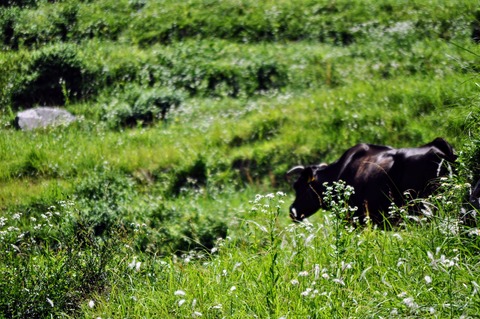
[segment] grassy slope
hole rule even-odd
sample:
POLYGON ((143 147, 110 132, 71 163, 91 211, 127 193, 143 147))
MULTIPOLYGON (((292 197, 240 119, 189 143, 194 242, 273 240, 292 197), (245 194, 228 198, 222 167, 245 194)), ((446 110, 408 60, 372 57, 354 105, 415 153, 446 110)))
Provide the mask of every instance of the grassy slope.
MULTIPOLYGON (((292 193, 283 180, 283 172, 294 164, 335 160, 345 149, 358 142, 386 143, 395 146, 419 145, 442 135, 464 154, 466 163, 474 162, 475 151, 467 147, 477 143, 479 105, 475 71, 479 57, 447 42, 454 42, 471 51, 479 51, 469 39, 476 1, 457 5, 441 1, 403 2, 394 1, 321 3, 308 1, 259 2, 151 1, 41 2, 36 6, 2 12, 14 15, 14 38, 4 42, 1 100, 5 106, 0 139, 0 206, 11 223, 11 212, 23 212, 19 233, 37 233, 35 219, 60 200, 75 199, 76 214, 65 212, 64 225, 119 223, 126 228, 115 234, 137 250, 113 246, 105 269, 93 262, 100 272, 108 269, 108 277, 98 281, 106 290, 81 286, 75 289, 74 306, 36 306, 47 298, 59 305, 69 286, 62 283, 50 290, 49 282, 64 275, 73 282, 86 273, 80 264, 93 261, 98 244, 85 253, 74 238, 72 248, 80 249, 73 279, 64 271, 69 249, 40 253, 32 247, 31 274, 46 273, 44 285, 27 282, 42 291, 35 297, 20 291, 11 297, 46 313, 69 313, 81 304, 85 317, 189 317, 199 311, 205 317, 287 316, 350 317, 402 316, 441 317, 477 314, 479 301, 476 291, 478 237, 465 238, 451 231, 449 215, 458 213, 458 206, 447 203, 461 201, 467 189, 459 183, 457 193, 435 203, 441 215, 432 224, 422 227, 410 226, 396 234, 369 230, 348 232, 318 213, 311 228, 290 227, 285 212, 292 193), (64 47, 76 53, 100 91, 77 102, 73 96, 67 108, 85 119, 72 127, 34 132, 13 131, 10 125, 13 88, 29 76, 27 65, 43 52, 62 51, 64 47), (161 87, 186 95, 180 106, 168 112, 167 121, 144 127, 117 129, 104 122, 131 92, 155 90, 161 87), (289 191, 281 206, 278 226, 273 209, 263 214, 249 209, 256 192, 272 192, 274 188, 289 191), (228 225, 229 240, 218 244, 219 254, 203 258, 169 258, 170 253, 193 246, 212 246, 212 240, 224 233, 223 222, 228 225), (141 263, 139 273, 128 267, 134 255, 141 263), (146 226, 136 233, 129 228, 130 223, 146 226), (92 298, 97 304, 92 310, 85 304, 92 298), (45 268, 36 269, 35 261, 42 260, 45 268), (186 297, 173 294, 184 289, 186 297), (48 277, 49 269, 60 269, 48 277)), ((6 239, 5 265, 17 265, 15 251, 6 239)), ((62 236, 46 234, 45 241, 55 247, 62 236)), ((469 165, 459 180, 469 179, 476 168, 469 165)), ((11 244, 20 245, 14 235, 11 244)), ((69 247, 68 235, 62 244, 69 247)))

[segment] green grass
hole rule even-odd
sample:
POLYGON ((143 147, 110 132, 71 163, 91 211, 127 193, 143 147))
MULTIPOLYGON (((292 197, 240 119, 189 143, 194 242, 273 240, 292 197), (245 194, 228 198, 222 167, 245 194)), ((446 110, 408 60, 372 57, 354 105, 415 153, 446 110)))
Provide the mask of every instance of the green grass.
POLYGON ((479 311, 478 228, 457 224, 466 206, 470 187, 480 176, 478 45, 472 41, 472 26, 479 16, 476 2, 414 1, 196 1, 59 1, 11 1, 0 9, 0 291, 0 318, 51 317, 76 318, 225 318, 442 318, 475 317, 479 311), (360 142, 386 144, 397 147, 416 146, 429 142, 440 135, 453 144, 459 157, 455 173, 435 197, 428 199, 435 217, 417 222, 408 217, 402 227, 386 232, 370 227, 351 229, 340 218, 347 207, 341 204, 311 217, 310 224, 291 224, 287 212, 294 195, 283 174, 293 165, 335 161, 346 149, 360 142), (43 104, 65 107, 81 119, 68 127, 23 132, 12 128, 16 111, 43 104))
MULTIPOLYGON (((414 317, 437 318, 467 316, 475 316, 479 305, 477 274, 474 265, 478 263, 478 237, 455 231, 455 222, 447 219, 443 212, 428 224, 410 224, 394 232, 384 232, 367 228, 354 230, 346 228, 332 215, 314 218, 314 224, 285 225, 278 220, 278 214, 283 211, 285 198, 276 196, 273 200, 257 196, 254 205, 233 222, 234 226, 227 237, 218 241, 216 247, 210 252, 188 254, 173 260, 169 258, 137 259, 138 269, 132 268, 124 274, 132 280, 128 287, 114 287, 107 299, 100 296, 93 297, 95 307, 84 306, 86 317, 189 317, 201 314, 206 318, 229 317, 299 317, 338 318, 414 317)), ((132 257, 123 262, 131 263, 132 257)))

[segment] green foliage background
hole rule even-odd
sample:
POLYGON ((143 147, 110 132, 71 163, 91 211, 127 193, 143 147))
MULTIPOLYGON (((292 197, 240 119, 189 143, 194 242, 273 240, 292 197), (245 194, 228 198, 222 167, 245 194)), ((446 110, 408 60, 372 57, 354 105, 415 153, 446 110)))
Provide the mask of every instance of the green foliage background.
MULTIPOLYGON (((259 302, 255 294, 241 293, 245 303, 234 305, 233 299, 223 299, 223 314, 202 310, 205 317, 294 316, 282 307, 280 283, 293 276, 286 264, 297 273, 305 265, 311 268, 331 253, 324 246, 332 237, 320 237, 334 228, 319 212, 312 220, 320 225, 316 234, 314 259, 289 259, 286 253, 303 254, 291 246, 281 248, 274 238, 284 236, 283 228, 270 225, 270 237, 255 236, 243 226, 273 221, 288 226, 287 207, 293 195, 283 173, 293 165, 333 161, 356 142, 388 144, 397 147, 423 145, 438 136, 446 138, 460 155, 455 180, 458 186, 444 191, 446 198, 435 203, 443 218, 458 217, 470 191, 466 184, 480 179, 480 106, 478 82, 480 13, 477 1, 364 1, 138 0, 38 0, 22 1, 8 0, 0 5, 0 241, 0 286, 15 288, 0 296, 0 317, 97 316, 120 317, 189 316, 193 314, 160 304, 138 303, 133 313, 111 310, 127 306, 130 292, 145 289, 145 295, 179 305, 173 294, 181 284, 194 285, 204 275, 212 290, 196 290, 205 300, 221 292, 214 282, 220 267, 234 267, 234 257, 245 263, 255 259, 254 271, 237 280, 268 297, 259 302), (23 132, 12 127, 16 111, 43 105, 64 107, 81 119, 70 126, 23 132), (280 209, 274 217, 248 212, 255 193, 287 192, 280 209), (227 247, 206 266, 184 252, 220 249, 218 238, 230 238, 227 247), (150 269, 137 273, 130 266, 133 256, 150 269), (93 298, 102 304, 98 311, 85 305, 93 298), (161 285, 169 285, 164 292, 156 291, 161 285), (194 266, 182 262, 194 259, 194 266)), ((412 261, 440 247, 450 252, 463 244, 470 247, 457 271, 473 278, 478 260, 472 252, 478 251, 477 240, 455 241, 431 227, 407 230, 405 247, 392 244, 392 236, 379 232, 360 231, 348 241, 368 241, 370 246, 349 253, 367 269, 375 263, 367 252, 398 250, 397 258, 377 263, 380 272, 397 263, 403 251, 412 261), (432 238, 431 246, 418 245, 422 238, 432 238)), ((300 314, 315 317, 362 317, 361 309, 376 301, 365 295, 358 314, 334 312, 342 307, 330 294, 327 309, 319 308, 317 302, 305 303, 298 293, 287 295, 300 314)), ((467 306, 436 308, 440 317, 474 314, 479 304, 475 294, 467 306)), ((394 291, 398 294, 417 286, 403 272, 394 291)), ((351 290, 331 290, 351 302, 365 286, 352 286, 351 290)), ((390 299, 385 310, 377 309, 377 315, 390 315, 398 306, 390 299)), ((442 294, 436 304, 455 302, 451 289, 442 294)), ((454 274, 447 270, 447 287, 457 284, 454 274)), ((382 278, 368 278, 382 294, 382 278)), ((404 317, 428 313, 406 311, 404 317)))

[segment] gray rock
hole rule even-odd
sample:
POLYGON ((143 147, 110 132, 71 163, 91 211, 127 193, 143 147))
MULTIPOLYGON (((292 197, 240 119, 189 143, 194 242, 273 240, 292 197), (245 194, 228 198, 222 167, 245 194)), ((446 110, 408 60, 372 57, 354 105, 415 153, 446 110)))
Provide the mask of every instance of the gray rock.
POLYGON ((76 117, 67 111, 63 109, 51 107, 36 107, 38 108, 28 109, 18 113, 15 119, 14 123, 16 127, 22 130, 31 130, 40 128, 44 128, 50 126, 66 125, 76 120, 76 117))

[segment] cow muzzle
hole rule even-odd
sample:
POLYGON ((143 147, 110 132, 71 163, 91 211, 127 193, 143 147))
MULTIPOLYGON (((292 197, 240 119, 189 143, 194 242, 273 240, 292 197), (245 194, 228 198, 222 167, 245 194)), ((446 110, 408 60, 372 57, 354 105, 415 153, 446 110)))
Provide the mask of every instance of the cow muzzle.
POLYGON ((302 214, 300 215, 297 211, 295 207, 291 206, 290 209, 290 215, 289 215, 291 219, 295 222, 300 222, 305 218, 304 214, 302 214))

